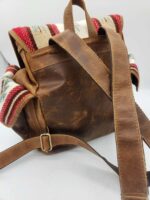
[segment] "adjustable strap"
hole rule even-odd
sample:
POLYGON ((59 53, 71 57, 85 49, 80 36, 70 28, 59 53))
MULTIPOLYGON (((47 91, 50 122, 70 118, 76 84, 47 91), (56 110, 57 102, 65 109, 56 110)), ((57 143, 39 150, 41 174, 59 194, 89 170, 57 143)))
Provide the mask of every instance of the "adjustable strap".
POLYGON ((23 141, 15 145, 0 153, 0 169, 4 168, 5 167, 18 159, 31 151, 35 149, 40 149, 44 152, 47 153, 53 151, 51 150, 58 146, 69 145, 79 146, 84 148, 97 156, 103 160, 114 172, 118 174, 118 168, 107 160, 106 158, 101 155, 93 148, 87 143, 84 141, 76 137, 70 135, 58 134, 51 134, 47 133, 49 134, 43 134, 40 136, 34 137, 23 141))
MULTIPOLYGON (((13 162, 20 158, 26 154, 36 149, 40 149, 44 152, 46 153, 50 152, 49 153, 58 146, 71 145, 75 146, 79 146, 85 149, 102 159, 117 175, 119 175, 119 171, 117 166, 116 166, 110 162, 104 157, 100 154, 91 146, 86 142, 76 137, 70 135, 58 134, 43 134, 40 136, 34 137, 23 141, 7 149, 2 152, 0 152, 0 169, 1 169, 7 166, 13 162)), ((150 186, 150 172, 147 172, 148 186, 150 186)))
POLYGON ((109 41, 111 49, 112 57, 112 81, 113 99, 114 117, 114 121, 116 136, 117 148, 119 168, 119 173, 120 181, 122 196, 122 200, 133 200, 143 199, 147 200, 148 195, 145 164, 143 150, 142 141, 136 109, 132 91, 132 85, 130 76, 128 56, 127 50, 124 43, 121 38, 119 34, 116 33, 109 29, 101 29, 100 33, 104 34, 105 32, 109 41))

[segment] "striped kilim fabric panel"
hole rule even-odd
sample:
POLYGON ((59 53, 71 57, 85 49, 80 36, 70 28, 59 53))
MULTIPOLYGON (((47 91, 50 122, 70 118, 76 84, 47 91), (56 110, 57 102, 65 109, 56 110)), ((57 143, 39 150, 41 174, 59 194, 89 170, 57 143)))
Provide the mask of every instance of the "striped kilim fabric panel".
POLYGON ((14 66, 8 66, 5 73, 4 74, 1 81, 0 101, 0 122, 9 127, 12 127, 15 123, 19 115, 23 108, 29 100, 33 98, 33 96, 24 86, 17 84, 14 80, 13 82, 13 77, 17 72, 19 69, 18 67, 14 66))
MULTIPOLYGON (((19 37, 24 43, 30 51, 34 51, 41 48, 48 46, 48 42, 51 36, 52 36, 64 31, 64 26, 61 24, 48 24, 44 26, 40 26, 22 27, 18 27, 13 29, 13 30, 19 37)), ((111 16, 106 16, 106 17, 99 20, 95 18, 92 18, 92 21, 96 30, 98 31, 101 26, 109 27, 110 28, 117 32, 122 33, 123 27, 123 18, 119 15, 109 15, 111 16)), ((85 21, 78 21, 80 22, 75 22, 75 30, 78 35, 82 38, 87 38, 88 36, 87 26, 85 21)))

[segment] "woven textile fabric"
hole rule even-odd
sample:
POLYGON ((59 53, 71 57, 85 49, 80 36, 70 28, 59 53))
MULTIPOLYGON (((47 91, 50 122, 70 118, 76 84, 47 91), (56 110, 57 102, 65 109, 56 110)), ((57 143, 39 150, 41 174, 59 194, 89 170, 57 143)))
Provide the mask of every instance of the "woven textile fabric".
MULTIPOLYGON (((59 33, 64 31, 64 26, 61 24, 46 24, 48 25, 41 26, 21 27, 14 28, 13 30, 19 37, 27 47, 30 51, 34 51, 41 48, 48 46, 49 38, 59 33)), ((92 18, 92 22, 97 32, 101 26, 104 26, 110 28, 119 33, 122 33, 123 27, 123 18, 119 15, 111 15, 100 19, 99 21, 97 18, 92 18)), ((75 30, 78 35, 82 38, 87 38, 88 36, 87 26, 85 21, 83 20, 84 21, 75 22, 75 30)))
POLYGON ((0 101, 0 122, 9 127, 12 127, 16 121, 21 111, 26 104, 33 96, 24 86, 20 85, 13 81, 13 77, 17 72, 19 69, 18 67, 14 66, 8 66, 5 73, 4 74, 1 81, 0 101))

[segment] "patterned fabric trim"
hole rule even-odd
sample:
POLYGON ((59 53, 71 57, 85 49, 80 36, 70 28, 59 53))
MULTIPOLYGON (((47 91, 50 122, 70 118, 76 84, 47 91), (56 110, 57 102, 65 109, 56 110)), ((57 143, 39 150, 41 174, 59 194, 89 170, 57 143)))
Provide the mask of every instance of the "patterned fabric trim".
MULTIPOLYGON (((44 47, 47 46, 48 46, 48 42, 51 36, 53 36, 63 31, 64 29, 63 25, 57 24, 47 24, 49 25, 41 26, 22 27, 14 28, 13 30, 17 35, 24 43, 31 52, 44 47)), ((122 33, 123 25, 122 21, 122 17, 119 15, 110 15, 112 16, 107 16, 103 18, 99 19, 93 18, 92 19, 93 24, 97 32, 101 26, 109 27, 115 31, 119 31, 117 32, 122 33)), ((82 38, 84 38, 88 37, 87 25, 86 24, 85 20, 83 21, 75 22, 75 30, 78 35, 82 38)))
POLYGON ((25 87, 20 85, 13 81, 13 78, 16 73, 19 69, 18 67, 11 65, 12 66, 8 66, 2 78, 1 82, 0 101, 0 122, 9 127, 13 127, 20 113, 24 107, 28 102, 30 100, 34 97, 33 96, 29 91, 25 89, 25 87))

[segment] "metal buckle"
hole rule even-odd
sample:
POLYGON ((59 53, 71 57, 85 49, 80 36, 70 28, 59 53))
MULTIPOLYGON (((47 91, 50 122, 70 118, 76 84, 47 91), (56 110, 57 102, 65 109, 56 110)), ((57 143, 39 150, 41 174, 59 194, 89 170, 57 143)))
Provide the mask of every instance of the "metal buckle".
POLYGON ((41 134, 40 137, 41 150, 46 153, 50 152, 51 150, 52 152, 53 147, 52 143, 52 139, 50 133, 43 133, 45 134, 41 134), (49 149, 48 150, 44 149, 43 141, 43 137, 48 137, 49 143, 49 149))

